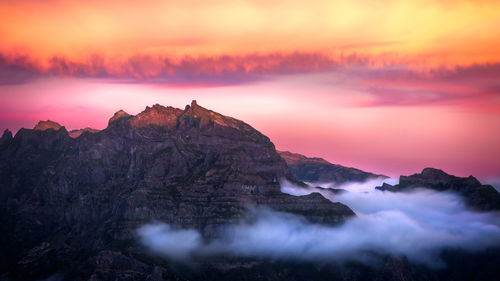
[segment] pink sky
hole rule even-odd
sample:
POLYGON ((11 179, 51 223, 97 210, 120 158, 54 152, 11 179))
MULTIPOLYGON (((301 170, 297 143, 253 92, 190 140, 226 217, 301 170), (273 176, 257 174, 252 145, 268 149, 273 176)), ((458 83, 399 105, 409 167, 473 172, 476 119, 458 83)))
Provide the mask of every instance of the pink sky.
POLYGON ((279 149, 323 157, 332 162, 390 175, 414 173, 429 165, 462 176, 475 175, 484 178, 500 178, 500 38, 498 34, 500 2, 491 0, 419 1, 320 0, 316 1, 281 0, 271 1, 249 0, 185 1, 161 0, 144 1, 138 0, 105 1, 89 0, 32 0, 28 1, 0 1, 0 129, 32 128, 40 120, 54 120, 71 129, 89 126, 103 129, 114 112, 121 108, 134 115, 155 103, 183 108, 194 98, 207 108, 243 120, 270 137, 279 149))
MULTIPOLYGON (((53 77, 33 80, 28 83, 0 86, 0 129, 10 128, 15 131, 21 127, 32 128, 38 120, 50 119, 59 122, 69 130, 89 126, 99 129, 105 128, 108 120, 116 110, 123 109, 131 114, 138 114, 145 106, 157 103, 182 108, 194 98, 201 105, 224 114, 243 120, 270 137, 278 149, 302 153, 309 156, 320 156, 332 162, 393 176, 417 172, 428 166, 440 168, 457 175, 467 176, 471 174, 485 178, 493 178, 500 175, 500 104, 498 94, 490 93, 478 86, 470 86, 471 81, 478 78, 470 74, 465 76, 457 71, 447 74, 418 76, 406 70, 354 67, 314 73, 269 75, 262 80, 221 86, 167 86, 160 83, 111 81, 107 79, 85 79, 53 77), (426 95, 414 95, 416 89, 426 95), (379 92, 392 93, 388 96, 379 92)), ((481 84, 495 83, 483 76, 481 84)))

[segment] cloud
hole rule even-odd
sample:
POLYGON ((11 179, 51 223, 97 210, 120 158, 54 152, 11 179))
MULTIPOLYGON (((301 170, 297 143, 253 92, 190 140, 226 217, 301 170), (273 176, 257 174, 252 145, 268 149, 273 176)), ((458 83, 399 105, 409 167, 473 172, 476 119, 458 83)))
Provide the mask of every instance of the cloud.
MULTIPOLYGON (((498 219, 499 214, 491 213, 477 213, 466 209, 461 199, 453 194, 421 190, 410 193, 393 193, 378 191, 351 183, 343 186, 349 191, 338 195, 326 194, 330 200, 343 202, 349 206, 357 213, 357 217, 350 219, 340 226, 332 226, 313 224, 300 217, 264 208, 249 208, 250 219, 236 224, 225 226, 220 237, 207 242, 201 241, 199 233, 193 230, 173 230, 167 224, 155 223, 143 226, 138 232, 142 243, 153 251, 175 260, 185 260, 192 258, 219 255, 294 260, 307 260, 334 261, 351 260, 366 261, 386 254, 407 256, 411 261, 433 267, 444 266, 439 254, 444 248, 456 248, 468 251, 480 251, 486 248, 500 245, 500 223, 498 219), (186 239, 180 239, 185 235, 186 239)), ((295 195, 304 193, 300 188, 284 183, 282 191, 295 195)))
POLYGON ((0 1, 2 40, 1 51, 25 50, 40 58, 45 58, 58 54, 75 57, 88 55, 98 50, 105 54, 127 54, 144 51, 156 54, 212 55, 301 51, 310 52, 318 51, 327 54, 338 51, 376 55, 383 54, 416 60, 447 64, 498 61, 498 47, 497 32, 499 4, 493 1, 407 1, 403 4, 392 1, 376 4, 359 1, 318 0, 308 4, 301 1, 182 1, 155 0, 146 2, 134 0, 120 1, 81 1, 32 0, 28 1, 0 1))
POLYGON ((177 230, 173 229, 167 224, 158 223, 156 224, 151 224, 141 227, 138 231, 142 243, 155 252, 176 260, 185 260, 202 245, 201 236, 196 230, 177 230))
POLYGON ((4 85, 8 85, 23 84, 29 82, 38 77, 45 76, 44 74, 40 73, 35 63, 31 61, 28 57, 24 56, 17 56, 14 58, 8 58, 0 53, 0 86, 4 85))
POLYGON ((491 108, 498 110, 498 100, 500 96, 500 83, 498 79, 500 75, 500 63, 490 63, 488 64, 478 64, 466 66, 457 66, 453 68, 436 68, 423 71, 419 71, 396 66, 370 70, 361 69, 357 75, 362 77, 362 87, 376 98, 365 105, 370 106, 407 106, 430 105, 470 105, 477 103, 489 104, 491 108))
POLYGON ((51 76, 106 79, 113 82, 155 83, 177 85, 232 85, 267 79, 267 75, 273 75, 303 73, 326 71, 342 64, 350 64, 358 62, 365 62, 369 59, 358 56, 347 56, 340 59, 333 59, 327 56, 316 53, 307 53, 294 52, 288 53, 253 54, 239 55, 199 56, 195 57, 185 56, 178 58, 166 56, 139 54, 119 59, 106 58, 98 55, 93 55, 88 59, 81 61, 72 60, 62 56, 51 57, 47 62, 38 62, 26 56, 7 56, 0 54, 0 84, 9 82, 16 83, 28 82, 30 79, 16 79, 16 77, 29 75, 29 78, 37 78, 51 76))
POLYGON ((109 83, 135 83, 165 85, 171 87, 213 87, 239 85, 263 81, 277 80, 286 75, 320 73, 323 78, 319 83, 335 92, 345 90, 370 94, 370 99, 361 99, 356 103, 358 107, 449 105, 478 109, 484 112, 499 113, 500 83, 497 78, 500 74, 500 64, 496 63, 459 66, 448 68, 414 69, 409 65, 388 62, 380 65, 380 58, 353 54, 344 56, 332 57, 313 52, 309 53, 291 52, 293 53, 281 53, 184 57, 177 58, 173 57, 142 54, 116 59, 95 55, 83 61, 75 61, 62 56, 54 56, 46 62, 35 61, 28 56, 8 56, 0 54, 0 85, 22 84, 31 82, 35 79, 51 77, 69 77, 98 79, 109 83), (344 80, 339 81, 338 76, 344 80))

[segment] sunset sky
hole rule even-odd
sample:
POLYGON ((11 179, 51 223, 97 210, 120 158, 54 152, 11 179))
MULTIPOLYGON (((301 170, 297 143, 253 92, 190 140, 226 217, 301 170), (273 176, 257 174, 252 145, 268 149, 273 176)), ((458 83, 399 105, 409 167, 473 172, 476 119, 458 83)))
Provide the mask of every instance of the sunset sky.
POLYGON ((0 129, 32 128, 39 120, 55 120, 70 130, 88 126, 103 130, 114 112, 122 108, 132 115, 155 103, 183 108, 195 98, 202 106, 245 121, 271 138, 277 148, 324 158, 332 162, 392 176, 417 172, 429 165, 460 176, 474 175, 486 180, 500 177, 500 1, 479 1, 442 0, 438 1, 292 1, 236 1, 157 1, 122 0, 118 1, 0 0, 0 129))

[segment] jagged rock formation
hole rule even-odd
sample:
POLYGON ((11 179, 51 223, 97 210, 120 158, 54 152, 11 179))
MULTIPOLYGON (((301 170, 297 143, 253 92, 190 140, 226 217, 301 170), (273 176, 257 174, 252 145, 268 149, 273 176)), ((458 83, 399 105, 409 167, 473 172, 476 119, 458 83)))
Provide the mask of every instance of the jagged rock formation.
POLYGON ((323 183, 335 183, 339 184, 350 181, 362 182, 367 180, 387 176, 379 175, 367 172, 354 168, 346 167, 331 163, 321 158, 310 158, 303 155, 286 151, 277 151, 286 162, 292 173, 298 180, 316 183, 322 182, 323 183))
POLYGON ((113 116, 109 119, 108 124, 108 125, 117 120, 124 117, 131 117, 131 115, 130 115, 123 110, 121 108, 119 111, 115 112, 113 116))
POLYGON ((45 121, 39 121, 39 122, 34 128, 34 130, 41 131, 43 131, 51 129, 57 131, 62 128, 62 126, 56 122, 49 120, 45 121))
POLYGON ((330 224, 340 223, 355 214, 347 207, 339 203, 332 203, 316 193, 300 197, 291 196, 280 192, 279 180, 283 178, 295 181, 285 162, 277 153, 271 141, 246 123, 205 109, 194 102, 184 110, 155 105, 134 116, 119 110, 110 120, 106 129, 72 138, 64 127, 52 121, 40 121, 33 130, 21 129, 13 139, 5 132, 0 149, 0 232, 4 235, 0 244, 0 273, 13 279, 38 279, 60 271, 68 279, 87 279, 104 270, 112 280, 129 269, 137 271, 130 278, 165 275, 165 267, 157 267, 145 258, 144 249, 136 243, 136 228, 155 219, 178 227, 198 229, 205 237, 216 237, 221 226, 238 220, 246 214, 246 205, 263 205, 281 211, 295 213, 311 221, 330 224))
POLYGON ((69 136, 73 138, 77 138, 81 136, 84 133, 95 133, 99 132, 99 130, 88 127, 81 129, 77 129, 69 131, 69 136))
POLYGON ((432 168, 426 168, 419 174, 415 174, 408 176, 400 176, 399 184, 393 186, 385 183, 376 189, 395 192, 402 191, 408 191, 417 188, 425 188, 440 191, 449 191, 454 192, 462 196, 469 207, 483 211, 500 210, 500 193, 494 189, 494 187, 490 185, 482 185, 474 176, 464 177, 458 177, 448 174, 441 170, 432 168))
POLYGON ((10 130, 6 129, 3 133, 1 138, 0 139, 0 147, 4 145, 5 145, 9 144, 13 137, 12 136, 12 132, 10 130))

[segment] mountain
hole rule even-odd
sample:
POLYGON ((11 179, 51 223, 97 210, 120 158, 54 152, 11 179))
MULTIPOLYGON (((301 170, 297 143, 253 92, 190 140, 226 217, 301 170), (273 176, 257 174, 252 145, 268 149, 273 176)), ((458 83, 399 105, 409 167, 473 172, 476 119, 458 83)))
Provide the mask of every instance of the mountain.
POLYGON ((418 188, 424 188, 439 191, 447 191, 456 193, 463 197, 467 205, 474 209, 482 211, 491 211, 500 210, 500 194, 492 185, 482 185, 474 176, 464 177, 458 177, 448 174, 441 170, 433 168, 426 168, 420 173, 407 176, 400 176, 398 184, 394 186, 386 183, 376 188, 380 190, 396 192, 405 191, 409 191, 418 188))
POLYGON ((194 101, 183 110, 156 104, 135 116, 119 110, 109 121, 108 127, 100 131, 89 131, 73 138, 64 127, 52 121, 41 121, 32 129, 20 129, 14 137, 6 130, 0 143, 0 230, 3 235, 0 245, 0 277, 15 280, 34 280, 58 274, 69 280, 155 279, 159 276, 178 276, 168 271, 167 265, 152 261, 146 250, 137 243, 136 230, 142 225, 156 220, 168 223, 174 227, 196 229, 206 238, 218 237, 223 225, 237 222, 247 215, 247 206, 264 206, 279 211, 292 213, 312 222, 337 225, 356 214, 342 203, 333 203, 316 193, 299 197, 284 194, 280 190, 280 180, 297 181, 269 139, 246 123, 201 107, 194 101))
POLYGON ((69 136, 73 138, 76 138, 80 136, 84 133, 97 133, 99 130, 88 127, 81 129, 77 129, 69 131, 69 136))
POLYGON ((45 121, 39 121, 39 122, 34 128, 34 130, 39 131, 44 131, 50 129, 56 131, 57 131, 62 128, 62 126, 56 122, 49 120, 45 121))
POLYGON ((12 132, 10 130, 6 129, 3 133, 1 138, 0 139, 0 150, 2 146, 7 145, 11 142, 12 138, 12 132))
POLYGON ((303 155, 286 151, 277 151, 286 162, 292 173, 298 180, 306 182, 317 183, 332 183, 341 184, 350 181, 355 181, 362 182, 371 179, 385 177, 384 175, 379 175, 363 171, 355 168, 345 167, 337 164, 333 164, 321 158, 310 158, 303 155))
MULTIPOLYGON (((350 208, 340 203, 333 203, 316 193, 303 196, 292 196, 281 192, 280 181, 285 180, 300 186, 306 186, 299 180, 332 182, 361 181, 380 176, 332 164, 324 160, 286 152, 278 153, 269 139, 246 123, 204 108, 194 101, 183 109, 154 105, 134 116, 120 109, 109 120, 107 128, 99 131, 88 128, 70 132, 63 126, 53 121, 41 121, 32 129, 21 129, 14 135, 6 129, 0 141, 0 280, 277 280, 497 280, 500 258, 498 248, 478 253, 471 253, 450 249, 444 258, 448 268, 436 271, 410 262, 403 256, 392 256, 375 252, 359 253, 360 258, 349 262, 310 261, 232 256, 197 257, 193 264, 181 264, 152 253, 139 242, 137 230, 154 221, 168 223, 172 229, 185 229, 201 233, 201 241, 211 241, 222 236, 226 226, 256 221, 249 210, 254 206, 295 214, 304 225, 314 222, 313 228, 320 229, 328 225, 341 225, 356 216, 350 208), (374 256, 376 263, 369 263, 374 256), (300 174, 301 168, 308 172, 300 174)), ((442 181, 445 187, 453 177, 427 171, 420 177, 402 177, 400 185, 411 182, 425 183, 432 188, 437 181, 442 181)), ((274 234, 274 224, 266 227, 263 236, 274 234)), ((282 238, 293 245, 297 240, 292 236, 282 238)), ((479 188, 473 180, 463 180, 467 184, 479 188)), ((294 228, 291 232, 300 236, 302 229, 294 228)), ((261 246, 251 244, 249 248, 261 246)))

